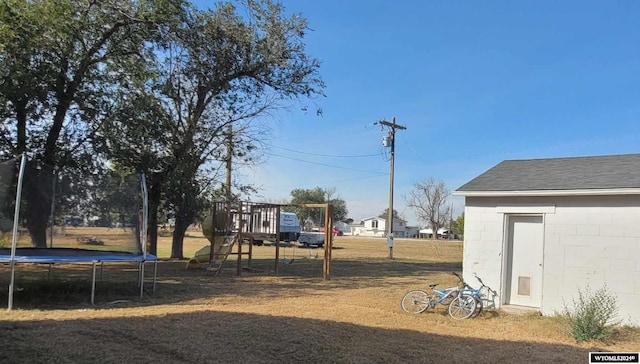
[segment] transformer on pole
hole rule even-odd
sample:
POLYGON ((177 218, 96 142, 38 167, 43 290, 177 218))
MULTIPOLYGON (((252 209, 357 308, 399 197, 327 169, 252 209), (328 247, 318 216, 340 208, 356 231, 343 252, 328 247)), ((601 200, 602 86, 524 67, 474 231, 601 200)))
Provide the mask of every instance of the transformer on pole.
POLYGON ((382 143, 384 147, 390 147, 390 164, 389 187, 389 205, 387 215, 387 234, 386 232, 387 240, 387 245, 389 248, 389 258, 393 260, 393 247, 394 243, 393 228, 393 197, 394 175, 395 138, 395 130, 405 130, 406 127, 395 123, 395 117, 392 117, 392 123, 384 120, 378 121, 376 124, 389 127, 389 135, 382 138, 382 143))

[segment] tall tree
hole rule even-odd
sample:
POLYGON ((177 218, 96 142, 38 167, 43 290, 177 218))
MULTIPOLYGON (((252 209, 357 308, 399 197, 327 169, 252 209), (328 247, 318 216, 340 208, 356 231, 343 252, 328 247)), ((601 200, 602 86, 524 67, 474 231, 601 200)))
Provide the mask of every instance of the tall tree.
MULTIPOLYGON (((161 107, 163 138, 157 137, 163 158, 151 164, 158 167, 157 177, 163 181, 161 196, 176 218, 172 246, 171 258, 183 258, 182 247, 184 235, 187 228, 204 208, 206 202, 218 179, 221 164, 226 158, 229 125, 233 125, 233 130, 243 130, 243 123, 271 109, 300 98, 321 95, 324 85, 318 76, 319 62, 306 54, 303 38, 307 30, 306 20, 299 15, 285 16, 283 6, 267 0, 259 1, 247 0, 240 10, 230 3, 220 3, 213 9, 204 11, 191 7, 187 9, 184 20, 166 33, 154 72, 157 76, 144 86, 161 107)), ((246 159, 256 144, 238 134, 232 140, 234 156, 246 159)))
POLYGON ((165 96, 177 126, 174 135, 181 134, 180 143, 174 144, 173 153, 172 175, 178 174, 172 181, 178 182, 175 187, 167 186, 167 198, 174 208, 176 220, 172 248, 172 258, 182 258, 182 243, 186 229, 194 220, 202 192, 193 182, 199 170, 216 152, 210 145, 227 145, 225 138, 228 125, 260 114, 269 108, 281 102, 322 93, 323 83, 318 77, 319 62, 306 54, 303 38, 307 28, 306 20, 298 15, 287 17, 282 6, 270 1, 256 1, 248 0, 240 11, 230 3, 219 4, 215 9, 206 11, 193 10, 182 28, 177 30, 175 41, 170 49, 172 56, 166 59, 170 64, 164 84, 167 90, 165 96))
POLYGON ((154 36, 159 24, 182 3, 178 0, 123 0, 115 1, 65 0, 61 1, 47 0, 37 1, 5 0, 0 7, 0 126, 0 154, 7 156, 27 153, 29 158, 24 181, 27 226, 35 246, 46 247, 46 228, 50 211, 54 169, 80 168, 79 159, 86 163, 81 167, 92 173, 101 166, 96 149, 90 144, 100 123, 110 111, 114 98, 127 90, 127 83, 134 77, 140 61, 147 57, 146 45, 154 36))
POLYGON ((446 203, 449 193, 443 181, 435 181, 432 177, 427 180, 414 183, 414 189, 410 192, 409 196, 405 198, 408 206, 413 208, 418 219, 428 224, 432 229, 434 237, 437 237, 437 232, 440 227, 444 226, 449 218, 450 210, 446 203))

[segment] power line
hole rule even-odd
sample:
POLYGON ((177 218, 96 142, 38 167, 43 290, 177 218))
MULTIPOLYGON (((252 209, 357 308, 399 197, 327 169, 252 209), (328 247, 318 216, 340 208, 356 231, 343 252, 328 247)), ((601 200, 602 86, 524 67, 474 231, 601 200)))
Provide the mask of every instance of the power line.
POLYGON ((387 173, 385 172, 380 172, 368 171, 350 168, 338 166, 322 163, 316 162, 290 157, 272 153, 265 153, 268 155, 298 161, 306 163, 324 166, 328 167, 341 169, 359 172, 380 175, 387 175, 387 173))
POLYGON ((404 136, 402 136, 403 141, 405 141, 410 150, 411 150, 420 161, 426 165, 428 165, 428 164, 425 159, 423 159, 422 155, 418 153, 404 136))
POLYGON ((336 158, 358 158, 369 157, 378 156, 381 154, 376 154, 354 155, 335 155, 319 154, 300 151, 295 150, 282 147, 280 147, 268 144, 265 144, 265 145, 273 148, 280 149, 296 153, 313 156, 327 157, 336 158))

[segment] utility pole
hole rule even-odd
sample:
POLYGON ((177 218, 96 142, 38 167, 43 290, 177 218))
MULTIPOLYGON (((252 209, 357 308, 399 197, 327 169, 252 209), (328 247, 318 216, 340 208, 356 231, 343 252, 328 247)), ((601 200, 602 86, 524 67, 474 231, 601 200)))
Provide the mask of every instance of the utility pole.
POLYGON ((227 144, 226 167, 225 195, 228 204, 229 202, 230 204, 232 195, 231 192, 231 180, 232 168, 233 146, 233 126, 230 122, 228 126, 227 144))
POLYGON ((387 216, 387 245, 389 249, 389 259, 393 259, 393 247, 394 243, 393 228, 393 198, 394 176, 394 167, 395 145, 395 134, 396 130, 405 130, 407 127, 396 124, 395 117, 392 117, 392 122, 381 120, 376 123, 389 128, 389 132, 388 136, 383 138, 383 146, 390 147, 390 163, 389 186, 389 204, 387 216))

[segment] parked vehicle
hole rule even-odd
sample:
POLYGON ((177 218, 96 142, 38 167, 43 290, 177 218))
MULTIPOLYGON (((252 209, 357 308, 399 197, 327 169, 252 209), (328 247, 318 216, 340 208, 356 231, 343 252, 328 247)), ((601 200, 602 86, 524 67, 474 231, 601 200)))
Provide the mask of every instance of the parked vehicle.
MULTIPOLYGON (((279 240, 285 242, 294 242, 298 240, 301 231, 298 217, 295 213, 287 212, 280 212, 280 229, 279 240)), ((263 211, 254 211, 252 218, 253 224, 252 232, 259 234, 275 234, 276 228, 276 217, 273 210, 263 211)), ((272 239, 262 239, 258 238, 254 240, 254 245, 260 246, 264 244, 265 241, 273 242, 272 239)))
POLYGON ((299 244, 304 247, 310 247, 312 246, 322 248, 324 245, 325 232, 312 231, 310 232, 301 232, 298 239, 299 244))

